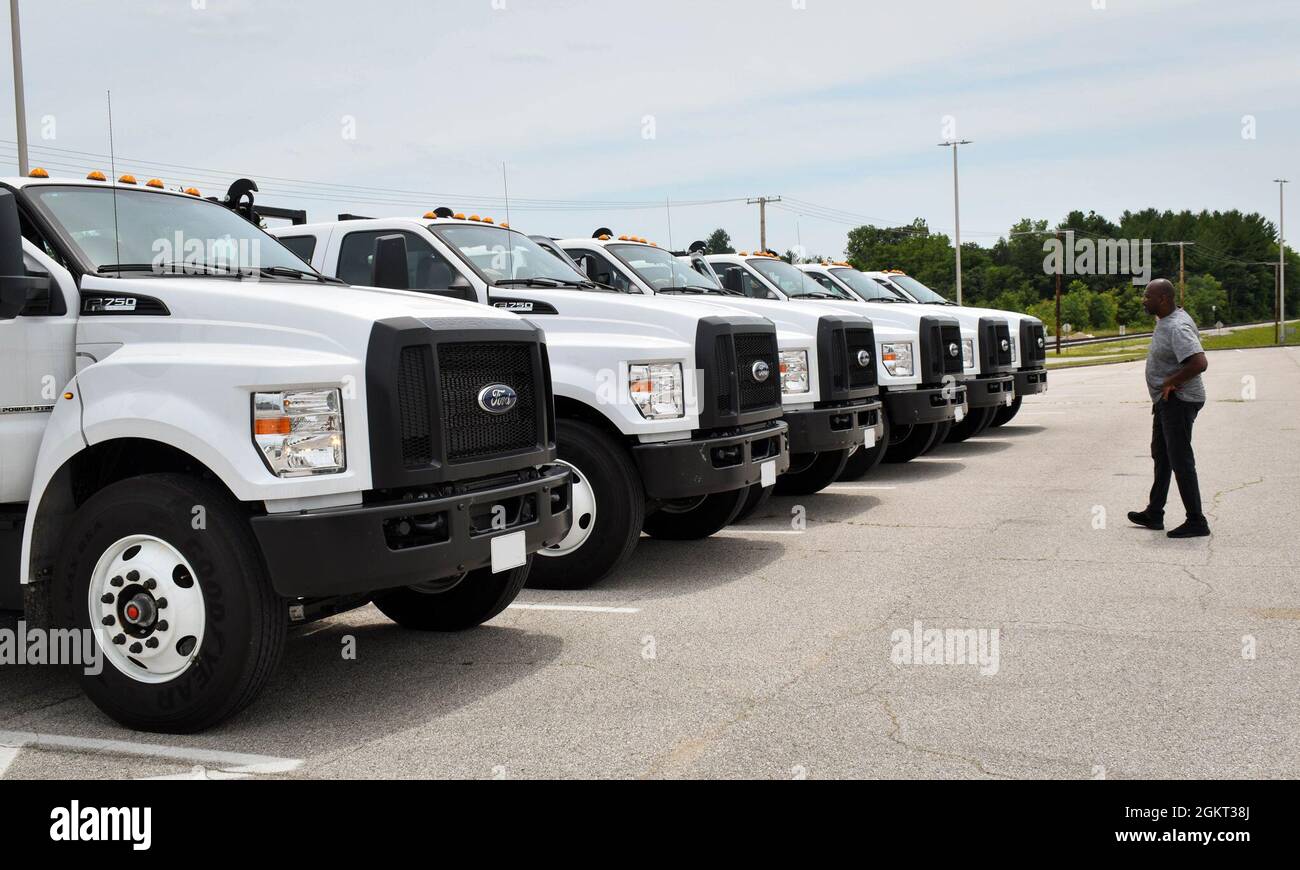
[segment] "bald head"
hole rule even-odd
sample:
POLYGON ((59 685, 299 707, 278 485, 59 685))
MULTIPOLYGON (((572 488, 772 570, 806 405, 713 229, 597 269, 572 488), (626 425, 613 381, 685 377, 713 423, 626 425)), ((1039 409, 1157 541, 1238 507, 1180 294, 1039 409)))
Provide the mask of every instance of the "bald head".
POLYGON ((1157 317, 1165 317, 1172 313, 1175 307, 1174 285, 1167 279, 1160 278, 1150 282, 1146 287, 1143 299, 1143 306, 1147 313, 1157 317))

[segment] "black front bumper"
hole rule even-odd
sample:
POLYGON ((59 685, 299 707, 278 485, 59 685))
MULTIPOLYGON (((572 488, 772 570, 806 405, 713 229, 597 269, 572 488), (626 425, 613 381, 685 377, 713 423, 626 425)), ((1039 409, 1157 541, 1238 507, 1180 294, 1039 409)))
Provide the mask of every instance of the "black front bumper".
POLYGON ((960 383, 955 386, 923 387, 913 390, 887 390, 882 397, 892 426, 947 422, 954 419, 958 408, 964 407, 966 392, 965 384, 960 383))
POLYGON ((1000 374, 988 376, 981 376, 964 381, 967 393, 968 408, 986 408, 1005 404, 1008 396, 1014 397, 1016 382, 1014 374, 1000 374))
POLYGON ((868 430, 873 430, 872 444, 877 443, 883 434, 882 403, 872 399, 835 406, 786 412, 783 418, 789 426, 790 454, 830 452, 864 446, 868 430))
POLYGON ((1015 374, 1015 387, 1017 395, 1028 395, 1046 392, 1048 387, 1048 373, 1045 367, 1018 370, 1015 374))
POLYGON ((254 517, 251 522, 276 593, 288 598, 317 597, 374 592, 457 576, 467 571, 491 566, 492 539, 523 530, 527 554, 561 540, 571 527, 571 486, 568 469, 550 464, 538 472, 527 472, 455 485, 455 492, 444 496, 254 517))
POLYGON ((789 468, 789 427, 781 419, 767 422, 722 433, 698 432, 690 440, 640 444, 633 447, 632 451, 644 483, 647 497, 660 500, 680 499, 736 490, 762 481, 761 467, 765 462, 774 461, 777 475, 789 468))

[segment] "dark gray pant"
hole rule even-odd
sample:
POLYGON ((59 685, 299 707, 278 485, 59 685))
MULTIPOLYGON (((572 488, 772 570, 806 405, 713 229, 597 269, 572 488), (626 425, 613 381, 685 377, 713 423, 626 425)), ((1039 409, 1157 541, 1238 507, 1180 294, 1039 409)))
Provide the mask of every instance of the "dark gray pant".
POLYGON ((1205 523, 1191 441, 1194 420, 1205 403, 1181 401, 1175 395, 1167 400, 1157 400, 1153 407, 1153 430, 1151 452, 1154 463, 1154 481, 1151 489, 1147 510, 1148 515, 1162 518, 1169 491, 1171 474, 1175 477, 1188 520, 1205 523))

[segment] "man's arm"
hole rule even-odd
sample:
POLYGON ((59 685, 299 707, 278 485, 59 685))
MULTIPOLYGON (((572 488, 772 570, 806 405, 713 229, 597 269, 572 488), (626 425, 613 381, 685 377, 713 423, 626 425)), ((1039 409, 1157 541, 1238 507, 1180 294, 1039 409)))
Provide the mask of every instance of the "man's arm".
POLYGON ((1205 352, 1198 352, 1186 359, 1181 368, 1166 379, 1162 385, 1162 398, 1168 400, 1171 393, 1177 390, 1180 386, 1208 369, 1208 361, 1205 352))

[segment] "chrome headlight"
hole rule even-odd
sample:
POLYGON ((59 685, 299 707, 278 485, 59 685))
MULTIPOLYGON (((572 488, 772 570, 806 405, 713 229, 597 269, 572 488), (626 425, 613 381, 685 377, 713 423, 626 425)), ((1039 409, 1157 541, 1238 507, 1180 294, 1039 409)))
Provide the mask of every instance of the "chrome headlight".
POLYGON ((683 371, 681 363, 649 363, 629 365, 629 391, 632 399, 643 417, 651 420, 684 417, 685 407, 683 384, 683 371))
POLYGON ((781 388, 783 393, 805 393, 810 391, 809 358, 807 349, 796 351, 781 351, 779 356, 781 379, 781 388))
POLYGON ((253 438, 271 472, 283 478, 343 472, 346 467, 341 393, 338 388, 273 392, 258 392, 253 394, 253 438))
POLYGON ((974 339, 964 339, 962 342, 962 361, 964 369, 973 368, 975 364, 974 343, 974 339))
POLYGON ((895 377, 910 377, 914 374, 913 357, 913 346, 911 342, 896 342, 880 344, 881 361, 888 373, 895 377))

